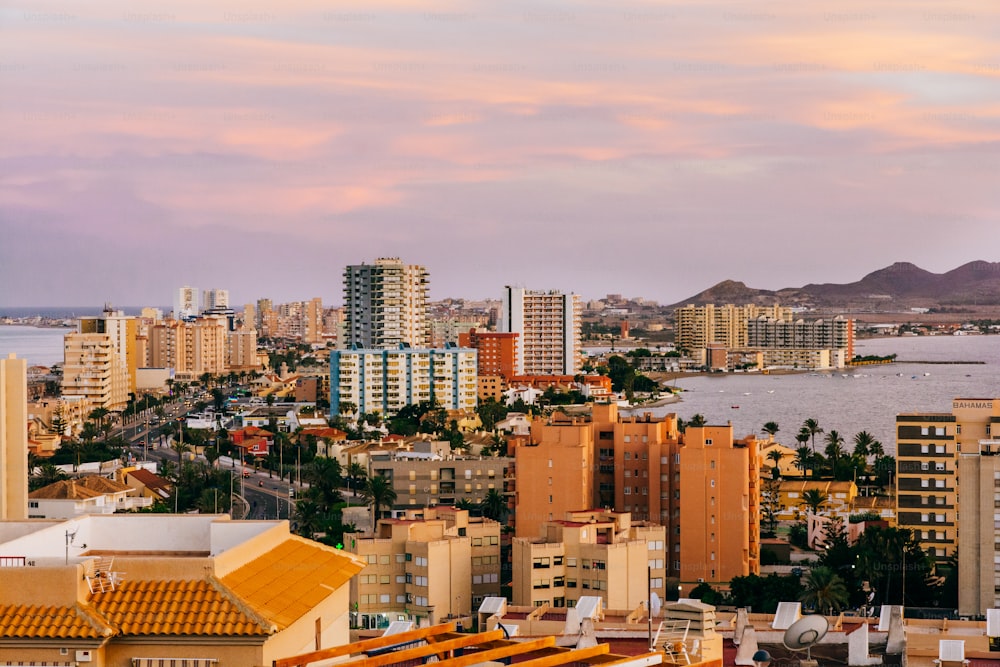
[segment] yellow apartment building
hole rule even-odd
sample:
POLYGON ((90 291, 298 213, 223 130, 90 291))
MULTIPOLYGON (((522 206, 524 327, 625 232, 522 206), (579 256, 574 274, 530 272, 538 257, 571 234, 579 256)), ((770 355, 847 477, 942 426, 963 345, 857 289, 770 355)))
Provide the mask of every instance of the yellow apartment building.
POLYGON ((125 316, 123 311, 115 311, 110 306, 106 306, 101 316, 92 317, 82 317, 79 321, 78 333, 100 333, 109 335, 114 344, 116 352, 124 363, 128 376, 128 392, 136 393, 136 374, 137 368, 144 365, 144 357, 139 356, 140 349, 137 342, 138 330, 138 321, 135 317, 125 316))
POLYGON ((373 536, 352 532, 344 536, 345 549, 359 556, 367 565, 351 584, 352 627, 367 629, 384 628, 392 621, 407 620, 431 624, 467 615, 477 608, 484 598, 500 595, 500 523, 487 519, 470 517, 467 511, 447 506, 406 511, 406 518, 379 520, 373 536))
POLYGON ((119 411, 126 407, 129 397, 129 374, 123 358, 118 354, 114 340, 107 333, 69 333, 64 338, 64 359, 61 392, 64 397, 77 396, 85 403, 84 415, 97 408, 104 408, 110 411, 119 411))
POLYGON ((677 348, 693 351, 706 348, 709 343, 722 343, 727 349, 747 348, 749 320, 764 317, 777 320, 791 320, 791 309, 777 306, 759 306, 752 304, 738 306, 731 304, 719 306, 712 304, 701 306, 690 304, 674 311, 677 348))
POLYGON ((5 359, 0 359, 0 520, 22 520, 27 518, 28 506, 28 458, 27 363, 26 359, 19 359, 12 353, 5 359))
POLYGON ((513 604, 524 606, 574 607, 581 596, 600 596, 607 609, 634 609, 649 598, 650 589, 665 600, 666 558, 664 526, 642 522, 632 524, 630 514, 599 510, 568 512, 565 519, 545 523, 539 536, 532 538, 514 538, 512 545, 512 582, 513 604))

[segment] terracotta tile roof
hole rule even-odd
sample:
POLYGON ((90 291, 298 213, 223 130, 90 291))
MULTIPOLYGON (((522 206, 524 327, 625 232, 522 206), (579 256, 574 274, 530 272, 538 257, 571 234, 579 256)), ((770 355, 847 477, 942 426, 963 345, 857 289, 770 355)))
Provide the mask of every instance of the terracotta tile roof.
POLYGON ((223 636, 262 636, 271 634, 272 629, 224 592, 223 588, 208 580, 174 581, 128 581, 120 583, 114 591, 97 592, 92 595, 91 602, 113 627, 117 627, 122 635, 145 636, 153 635, 194 636, 214 635, 223 636))
POLYGON ((94 491, 101 493, 118 493, 130 491, 130 486, 107 478, 100 475, 88 475, 77 480, 77 484, 94 491))
POLYGON ((221 582, 254 609, 283 630, 327 597, 336 589, 344 585, 367 565, 356 556, 315 542, 292 536, 271 550, 222 578, 221 582))
POLYGON ((0 638, 56 639, 81 638, 93 639, 112 635, 115 631, 94 615, 87 612, 81 605, 63 606, 28 605, 0 605, 0 638))
POLYGON ((171 486, 170 482, 164 478, 157 475, 148 470, 142 468, 138 468, 127 473, 127 477, 133 478, 148 489, 155 491, 163 491, 162 495, 166 498, 167 492, 171 486))
POLYGON ((65 480, 53 483, 29 493, 29 498, 34 499, 86 499, 104 495, 100 492, 89 489, 75 480, 65 480))

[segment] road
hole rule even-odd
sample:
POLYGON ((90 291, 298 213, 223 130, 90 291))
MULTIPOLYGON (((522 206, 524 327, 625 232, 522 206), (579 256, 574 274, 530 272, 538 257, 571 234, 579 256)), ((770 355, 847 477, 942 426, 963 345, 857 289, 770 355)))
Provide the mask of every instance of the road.
MULTIPOLYGON (((233 485, 234 502, 237 518, 256 519, 288 519, 290 512, 294 512, 294 498, 289 498, 289 482, 270 476, 267 471, 255 471, 249 467, 243 468, 246 476, 242 476, 239 462, 223 456, 216 463, 216 467, 233 472, 233 485), (245 506, 246 516, 241 516, 241 505, 245 506)), ((170 438, 163 431, 165 424, 183 418, 189 410, 180 403, 173 403, 165 406, 165 416, 160 424, 151 424, 148 420, 154 419, 152 411, 131 417, 111 432, 112 437, 120 436, 128 442, 132 454, 136 461, 155 461, 158 465, 167 460, 176 466, 178 454, 170 448, 170 438)), ((207 462, 202 455, 192 455, 195 459, 207 462)))

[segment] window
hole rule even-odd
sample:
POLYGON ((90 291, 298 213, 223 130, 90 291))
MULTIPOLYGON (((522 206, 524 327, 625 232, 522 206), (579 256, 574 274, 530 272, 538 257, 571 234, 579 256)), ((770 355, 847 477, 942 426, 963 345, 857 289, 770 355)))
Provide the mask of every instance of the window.
POLYGON ((428 563, 427 557, 417 556, 415 559, 415 565, 421 567, 426 567, 428 563))
POLYGON ((496 536, 489 536, 489 544, 492 545, 497 545, 499 542, 499 538, 496 536))
POLYGON ((550 568, 550 558, 546 557, 533 558, 533 568, 537 569, 540 568, 550 568))
POLYGON ((945 515, 941 514, 936 514, 935 517, 935 521, 938 522, 943 523, 945 520, 945 515))
POLYGON ((416 471, 414 470, 410 470, 409 473, 409 480, 413 481, 414 480, 416 479, 416 471))
POLYGON ((560 587, 564 586, 564 577, 560 576, 558 577, 554 577, 552 581, 552 585, 555 587, 560 587))
POLYGON ((403 584, 407 583, 405 575, 396 575, 395 580, 397 584, 403 584))
POLYGON ((935 465, 935 470, 938 471, 945 471, 946 467, 944 462, 936 462, 935 465))
POLYGON ((596 559, 592 561, 593 569, 598 570, 606 570, 606 565, 605 561, 601 560, 596 560, 596 559))
POLYGON ((388 604, 390 601, 390 594, 382 594, 380 595, 379 596, 379 603, 382 604, 388 604))
POLYGON ((566 561, 566 566, 569 567, 576 567, 577 565, 577 559, 575 558, 567 558, 566 561))
POLYGON ((647 546, 648 550, 662 550, 664 547, 664 542, 659 540, 655 541, 651 540, 647 542, 647 546))
POLYGON ((538 579, 533 581, 533 589, 546 589, 550 588, 550 581, 547 579, 538 579))
POLYGON ((416 605, 421 606, 428 606, 428 598, 425 596, 416 596, 414 599, 416 605))
POLYGON ((926 444, 922 444, 920 448, 921 454, 925 454, 929 453, 929 446, 926 444))
POLYGON ((426 587, 428 580, 426 576, 421 576, 419 575, 414 578, 414 585, 421 587, 426 587))
POLYGON ((924 488, 928 488, 929 486, 929 480, 927 479, 921 479, 921 487, 924 488))
POLYGON ((653 588, 663 588, 663 578, 652 578, 650 581, 650 586, 653 588))
POLYGON ((945 486, 945 480, 941 479, 937 479, 939 480, 935 480, 935 487, 938 488, 944 488, 945 486))
POLYGON ((705 445, 708 446, 712 446, 713 444, 713 440, 711 439, 706 439, 705 441, 705 445))
POLYGON ((943 436, 946 435, 946 431, 945 427, 935 427, 935 435, 939 436, 943 436))
POLYGON ((591 562, 590 559, 582 559, 582 568, 586 570, 589 570, 591 566, 591 562))
POLYGON ((367 557, 367 563, 370 564, 378 564, 378 555, 376 554, 368 554, 367 557))
POLYGON ((463 472, 465 472, 465 479, 472 479, 472 471, 471 469, 467 469, 463 472))
POLYGON ((473 576, 472 581, 473 585, 480 584, 482 584, 482 575, 476 574, 474 575, 473 576))
POLYGON ((623 491, 624 495, 631 495, 631 487, 625 486, 623 491))
POLYGON ((390 575, 380 575, 379 578, 379 583, 382 584, 389 584, 390 582, 390 575))
POLYGON ((408 601, 405 594, 399 594, 401 595, 396 595, 396 596, 395 600, 397 604, 404 604, 408 601))
POLYGON ((663 559, 650 559, 648 562, 648 567, 655 569, 661 569, 664 567, 664 563, 663 559))
POLYGON ((921 514, 921 521, 924 522, 928 522, 929 520, 929 515, 925 513, 923 514, 921 514))
POLYGON ((577 588, 577 581, 574 579, 566 579, 565 582, 565 587, 568 588, 577 588))
POLYGON ((481 537, 473 537, 471 541, 473 547, 479 546, 483 546, 483 538, 481 537))
POLYGON ((553 558, 553 564, 554 566, 558 566, 563 565, 563 556, 556 556, 554 557, 553 558))

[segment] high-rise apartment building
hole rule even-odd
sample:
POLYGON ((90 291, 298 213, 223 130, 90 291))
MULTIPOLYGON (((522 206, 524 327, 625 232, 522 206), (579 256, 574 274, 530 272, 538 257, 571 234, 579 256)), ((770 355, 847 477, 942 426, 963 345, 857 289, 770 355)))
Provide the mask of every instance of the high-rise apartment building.
POLYGON ((201 308, 202 311, 208 311, 220 309, 227 309, 230 307, 229 300, 229 291, 225 289, 213 289, 204 290, 202 297, 201 308))
POLYGON ((839 316, 825 320, 821 319, 809 321, 802 319, 794 320, 783 320, 762 316, 748 320, 747 346, 751 348, 772 349, 812 349, 843 350, 848 362, 854 357, 854 320, 839 316))
POLYGON ((950 413, 897 414, 896 421, 897 440, 896 445, 896 511, 899 528, 909 528, 920 542, 922 548, 933 556, 938 563, 944 563, 953 552, 956 544, 957 483, 956 472, 956 433, 958 426, 955 415, 950 413))
POLYGON ((304 314, 303 316, 304 320, 303 343, 314 344, 322 343, 324 330, 322 299, 317 297, 305 303, 304 314))
POLYGON ((393 509, 410 509, 420 506, 453 505, 463 500, 477 504, 481 503, 491 489, 502 493, 504 486, 503 481, 511 460, 505 457, 462 456, 449 453, 438 454, 431 442, 413 443, 413 452, 372 452, 369 457, 371 473, 387 479, 396 493, 393 509))
POLYGON ((174 296, 173 315, 174 319, 182 319, 192 317, 198 315, 201 311, 200 296, 199 289, 195 287, 185 286, 178 289, 174 296))
POLYGON ((7 359, 0 359, 0 521, 28 519, 28 464, 27 361, 10 354, 7 359))
POLYGON ((459 346, 477 350, 478 372, 480 376, 501 376, 508 379, 516 375, 516 368, 518 357, 518 333, 509 333, 482 331, 472 328, 466 333, 459 334, 458 339, 459 346))
POLYGON ((952 405, 952 411, 956 418, 957 468, 959 483, 957 529, 959 588, 959 614, 986 615, 986 609, 1000 607, 1000 436, 1000 398, 955 398, 952 405))
POLYGON ((681 513, 678 563, 681 582, 729 582, 735 577, 759 573, 760 478, 757 442, 753 436, 742 440, 734 440, 732 425, 721 426, 687 427, 683 436, 683 445, 678 451, 680 468, 678 507, 681 513))
POLYGON ((650 591, 665 599, 665 526, 643 522, 632 522, 629 514, 600 510, 569 512, 563 519, 544 523, 541 535, 532 538, 518 537, 512 541, 512 591, 514 605, 530 606, 575 607, 581 596, 601 596, 606 609, 635 609, 648 600, 650 591))
POLYGON ((83 317, 79 319, 78 329, 79 333, 95 333, 106 334, 110 337, 114 344, 116 352, 125 366, 128 376, 128 392, 136 393, 136 372, 138 368, 144 365, 145 359, 141 354, 137 343, 139 326, 138 320, 134 317, 125 315, 123 311, 115 310, 107 305, 100 316, 90 317, 83 317))
POLYGON ((691 428, 680 434, 675 414, 656 420, 649 415, 620 417, 615 404, 594 404, 591 417, 556 417, 532 422, 530 436, 514 449, 515 463, 507 478, 506 490, 513 493, 517 537, 535 537, 544 523, 585 507, 611 507, 620 512, 629 512, 633 518, 665 525, 667 545, 667 575, 694 584, 700 579, 722 584, 734 577, 759 572, 759 514, 760 500, 758 446, 755 436, 734 439, 732 425, 691 428))
POLYGON ((500 523, 489 519, 470 518, 467 511, 451 507, 434 507, 406 512, 405 519, 380 519, 372 537, 357 532, 344 535, 345 549, 367 561, 368 565, 349 583, 354 627, 375 629, 387 626, 390 621, 400 620, 423 621, 429 624, 476 611, 485 597, 500 596, 500 523))
POLYGON ((575 294, 566 294, 556 291, 533 291, 518 287, 505 286, 497 331, 503 333, 518 333, 520 343, 520 353, 517 358, 515 369, 517 375, 574 375, 579 373, 582 363, 581 336, 581 318, 582 306, 579 296, 575 294))
POLYGON ((691 351, 705 348, 710 343, 720 343, 731 350, 748 347, 748 321, 762 316, 770 319, 790 321, 792 317, 791 309, 778 306, 760 306, 753 304, 738 306, 731 304, 720 306, 708 304, 702 306, 688 305, 675 310, 675 340, 678 348, 691 351))
POLYGON ((220 316, 207 316, 188 321, 170 320, 159 323, 150 328, 148 347, 148 363, 150 367, 173 368, 178 375, 196 377, 204 373, 218 374, 227 372, 227 353, 228 341, 227 318, 220 316))
POLYGON ((384 416, 393 415, 405 406, 427 401, 436 402, 448 410, 458 409, 473 410, 477 403, 476 351, 447 345, 444 349, 416 349, 400 345, 398 349, 356 349, 331 351, 330 361, 331 416, 337 416, 343 403, 350 403, 358 413, 378 412, 384 416))
POLYGON ((113 411, 123 410, 129 401, 129 381, 128 370, 112 336, 106 333, 69 333, 64 338, 64 354, 62 390, 63 397, 79 397, 86 405, 85 414, 98 407, 113 411))
POLYGON ((344 273, 344 297, 346 321, 344 340, 337 342, 342 349, 355 345, 361 348, 390 348, 404 344, 413 347, 426 347, 428 343, 427 319, 428 273, 423 266, 403 264, 399 258, 379 258, 372 264, 348 265, 344 273))

